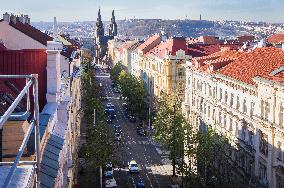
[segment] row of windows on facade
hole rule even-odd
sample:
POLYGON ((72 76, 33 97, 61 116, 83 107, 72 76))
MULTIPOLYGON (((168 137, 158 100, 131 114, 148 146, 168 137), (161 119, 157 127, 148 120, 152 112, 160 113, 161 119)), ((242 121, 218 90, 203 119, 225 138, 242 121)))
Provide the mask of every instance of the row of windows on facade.
MULTIPOLYGON (((236 162, 237 166, 243 169, 247 174, 248 175, 253 177, 255 175, 254 172, 255 163, 254 165, 255 160, 254 157, 245 150, 240 147, 238 149, 227 146, 229 147, 225 147, 225 152, 227 157, 228 156, 232 161, 236 162)), ((266 165, 260 162, 259 163, 259 175, 258 173, 259 178, 263 180, 267 180, 267 169, 266 165)), ((262 144, 263 143, 261 147, 265 148, 265 146, 268 146, 266 141, 262 140, 262 144)), ((203 131, 208 129, 202 126, 201 127, 201 128, 203 131)), ((264 139, 265 135, 262 136, 261 139, 264 139)), ((205 126, 207 125, 204 123, 200 123, 205 126)))
MULTIPOLYGON (((244 142, 252 147, 254 147, 254 134, 252 131, 248 130, 249 125, 247 125, 242 121, 235 118, 230 117, 229 118, 227 114, 223 114, 220 110, 218 114, 218 119, 215 119, 215 115, 216 111, 214 108, 209 105, 206 106, 206 104, 201 102, 202 100, 196 99, 197 100, 193 100, 193 106, 198 105, 197 108, 205 117, 210 118, 214 121, 216 120, 216 124, 219 124, 220 126, 225 128, 229 133, 233 133, 235 137, 240 139, 244 141, 244 142), (229 123, 227 123, 227 120, 229 120, 229 123), (235 126, 232 125, 234 124, 235 126)), ((260 139, 259 150, 263 155, 267 156, 268 154, 268 135, 264 134, 263 132, 259 130, 260 139)), ((277 159, 281 161, 284 161, 284 151, 282 147, 282 143, 278 141, 277 146, 277 159)))
MULTIPOLYGON (((229 95, 226 89, 223 95, 223 89, 219 87, 219 92, 218 99, 226 104, 229 104, 230 107, 234 107, 235 109, 240 111, 245 114, 249 113, 248 112, 248 107, 247 100, 243 98, 242 107, 241 109, 240 98, 238 94, 236 97, 236 101, 234 101, 235 97, 233 92, 230 95, 230 101, 228 101, 229 95)), ((216 98, 216 89, 214 86, 212 90, 212 88, 209 84, 204 84, 204 83, 198 80, 197 82, 194 78, 193 87, 200 91, 205 95, 208 95, 214 98, 216 98), (207 86, 207 85, 208 85, 208 89, 207 86)), ((262 99, 261 104, 261 117, 267 120, 269 119, 270 109, 270 105, 268 101, 263 101, 262 99)), ((279 126, 282 127, 284 126, 284 106, 281 102, 279 105, 279 112, 278 116, 279 120, 279 126)), ((250 104, 250 108, 249 115, 251 118, 254 114, 255 106, 255 102, 251 101, 250 104)))

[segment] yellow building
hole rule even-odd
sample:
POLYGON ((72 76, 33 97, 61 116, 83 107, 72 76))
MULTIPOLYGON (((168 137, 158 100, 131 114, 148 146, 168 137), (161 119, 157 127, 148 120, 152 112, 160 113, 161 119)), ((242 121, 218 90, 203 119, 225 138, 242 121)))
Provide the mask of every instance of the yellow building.
POLYGON ((176 93, 182 101, 184 99, 185 79, 185 68, 184 66, 186 61, 192 59, 187 53, 187 48, 185 39, 180 37, 174 37, 162 42, 145 54, 142 61, 142 77, 145 84, 147 90, 150 95, 154 97, 159 97, 162 92, 169 94, 176 93))

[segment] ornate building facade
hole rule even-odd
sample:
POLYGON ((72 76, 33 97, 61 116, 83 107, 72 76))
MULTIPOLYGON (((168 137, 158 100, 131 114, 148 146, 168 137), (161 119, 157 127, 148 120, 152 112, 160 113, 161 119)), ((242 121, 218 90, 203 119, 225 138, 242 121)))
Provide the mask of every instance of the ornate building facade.
POLYGON ((117 36, 117 25, 115 20, 114 11, 112 11, 112 15, 111 22, 109 26, 108 35, 105 35, 104 27, 101 16, 100 10, 99 8, 98 15, 98 16, 95 28, 94 51, 95 49, 95 63, 101 63, 106 56, 107 54, 108 45, 108 41, 114 39, 115 36, 117 36))
MULTIPOLYGON (((207 56, 199 58, 195 58, 191 61, 187 62, 185 100, 183 104, 183 113, 189 119, 192 124, 201 129, 210 126, 220 134, 229 138, 232 148, 228 152, 232 166, 237 167, 233 173, 241 178, 245 187, 267 187, 280 188, 284 186, 284 125, 283 121, 284 117, 284 52, 281 48, 258 48, 250 52, 241 52, 226 50, 207 56)), ((224 167, 224 170, 232 171, 232 168, 224 167)))

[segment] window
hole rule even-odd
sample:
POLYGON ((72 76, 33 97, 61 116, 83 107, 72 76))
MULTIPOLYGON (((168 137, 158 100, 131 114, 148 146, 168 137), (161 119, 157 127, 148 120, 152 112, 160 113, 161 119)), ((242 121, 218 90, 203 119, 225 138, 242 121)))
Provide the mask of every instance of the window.
POLYGON ((235 136, 238 137, 238 129, 239 131, 238 125, 238 121, 236 121, 235 124, 235 136))
POLYGON ((230 106, 233 106, 234 95, 235 94, 231 93, 230 106))
POLYGON ((245 141, 246 137, 246 127, 244 126, 242 126, 241 139, 245 141))
POLYGON ((267 120, 268 120, 268 118, 270 111, 270 106, 268 102, 266 100, 264 103, 264 119, 267 120))
POLYGON ((182 68, 179 68, 178 71, 178 76, 183 76, 184 74, 184 72, 182 68))
POLYGON ((277 149, 277 158, 278 160, 282 160, 282 153, 281 144, 282 146, 281 142, 278 142, 277 149))
POLYGON ((239 96, 237 96, 237 97, 236 101, 237 99, 236 104, 236 109, 239 109, 240 105, 239 96))
POLYGON ((280 127, 283 127, 284 125, 284 119, 283 121, 284 117, 284 108, 282 103, 280 104, 279 115, 279 123, 280 127))
POLYGON ((252 131, 249 131, 248 135, 249 133, 249 137, 248 144, 251 146, 253 146, 253 142, 254 134, 252 131))
POLYGON ((225 91, 225 101, 226 105, 228 101, 228 93, 229 92, 225 91))
POLYGON ((217 97, 216 96, 216 88, 214 86, 213 91, 213 98, 217 97))
POLYGON ((228 116, 224 115, 223 124, 224 122, 223 127, 227 127, 227 117, 228 116))
POLYGON ((219 122, 221 125, 222 119, 221 115, 222 115, 220 111, 219 114, 219 122))
POLYGON ((209 105, 208 107, 208 118, 212 117, 211 116, 211 111, 210 113, 211 109, 209 105))
POLYGON ((254 114, 254 110, 255 104, 256 103, 252 102, 251 103, 250 116, 253 116, 254 114))
POLYGON ((244 99, 243 104, 243 112, 246 113, 247 113, 247 108, 246 99, 244 99))
POLYGON ((209 96, 212 96, 212 89, 210 85, 209 86, 209 96))
POLYGON ((233 130, 233 121, 231 117, 229 120, 229 131, 232 132, 233 130))
POLYGON ((260 162, 259 165, 259 171, 260 175, 259 173, 260 179, 265 180, 267 179, 267 169, 265 165, 260 162))
POLYGON ((262 154, 266 156, 267 156, 268 152, 268 136, 260 131, 260 142, 259 149, 262 154))
POLYGON ((219 98, 221 102, 222 99, 222 89, 220 87, 219 92, 219 98))
POLYGON ((215 119, 215 109, 213 107, 212 118, 214 121, 215 119))

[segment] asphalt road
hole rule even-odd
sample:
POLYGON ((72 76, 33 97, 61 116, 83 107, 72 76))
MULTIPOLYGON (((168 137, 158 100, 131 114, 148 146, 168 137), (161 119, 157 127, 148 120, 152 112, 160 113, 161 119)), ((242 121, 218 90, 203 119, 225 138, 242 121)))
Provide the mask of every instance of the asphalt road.
POLYGON ((114 121, 110 126, 117 124, 121 126, 122 130, 121 151, 117 155, 118 160, 120 164, 114 168, 114 177, 117 182, 118 187, 125 188, 134 188, 137 182, 141 179, 145 184, 146 188, 165 188, 172 183, 170 175, 171 173, 171 166, 167 158, 168 153, 157 152, 164 150, 159 150, 159 146, 155 145, 146 137, 137 135, 136 130, 137 123, 130 123, 125 114, 122 106, 123 100, 119 100, 119 94, 115 94, 111 85, 111 80, 108 73, 104 69, 100 69, 96 71, 96 79, 101 83, 103 88, 109 99, 104 102, 106 103, 111 102, 115 107, 117 117, 114 121), (131 174, 128 170, 127 162, 134 160, 137 162, 140 169, 139 173, 135 174, 131 174))

